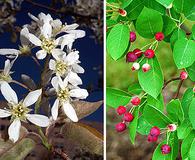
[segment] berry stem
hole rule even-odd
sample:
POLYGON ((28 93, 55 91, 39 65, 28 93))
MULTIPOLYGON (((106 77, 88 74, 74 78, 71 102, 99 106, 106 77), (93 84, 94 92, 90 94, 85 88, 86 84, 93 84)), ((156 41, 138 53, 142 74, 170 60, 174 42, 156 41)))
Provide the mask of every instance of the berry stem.
POLYGON ((170 9, 168 9, 168 14, 170 18, 178 23, 180 23, 180 20, 178 20, 172 17, 170 9))
POLYGON ((156 40, 150 45, 149 49, 150 49, 154 46, 156 42, 159 42, 156 40))
POLYGON ((184 80, 180 80, 180 82, 177 88, 176 95, 175 93, 174 99, 177 99, 179 95, 180 90, 184 80))
POLYGON ((106 6, 113 8, 115 8, 119 9, 120 8, 111 4, 107 3, 106 2, 106 6))
POLYGON ((173 78, 165 82, 163 88, 161 89, 165 89, 168 84, 173 81, 180 80, 180 77, 176 77, 178 78, 173 78))
POLYGON ((153 43, 155 42, 151 42, 141 48, 140 50, 142 50, 153 43))
POLYGON ((167 131, 167 145, 170 137, 170 133, 171 132, 167 131))

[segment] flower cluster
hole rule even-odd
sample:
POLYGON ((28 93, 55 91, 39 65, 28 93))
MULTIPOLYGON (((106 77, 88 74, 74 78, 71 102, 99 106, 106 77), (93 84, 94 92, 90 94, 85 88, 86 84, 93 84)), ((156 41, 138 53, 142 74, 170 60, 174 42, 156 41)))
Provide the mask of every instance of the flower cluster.
POLYGON ((78 118, 73 106, 72 105, 72 101, 80 99, 85 99, 88 95, 88 91, 77 86, 82 84, 82 79, 77 75, 80 73, 84 73, 84 69, 80 66, 79 55, 79 51, 73 48, 73 43, 76 39, 81 38, 85 36, 85 32, 81 30, 77 30, 78 25, 76 24, 67 25, 62 23, 59 19, 53 19, 50 14, 39 13, 38 18, 30 14, 29 15, 33 20, 31 24, 25 24, 20 33, 21 46, 17 49, 0 49, 0 55, 4 55, 9 58, 14 58, 14 60, 6 60, 4 68, 0 73, 0 84, 1 92, 4 97, 8 103, 8 108, 0 109, 0 117, 3 118, 11 116, 11 124, 8 130, 9 138, 15 142, 18 140, 21 126, 21 121, 25 122, 29 121, 41 127, 47 127, 50 123, 49 118, 43 115, 33 114, 33 109, 28 108, 35 103, 39 105, 42 95, 43 89, 40 88, 36 90, 30 92, 23 100, 19 101, 15 92, 9 84, 16 81, 11 78, 11 68, 19 55, 28 55, 33 56, 32 49, 37 47, 37 51, 35 54, 38 60, 48 59, 48 67, 52 73, 50 78, 51 80, 52 88, 48 86, 49 90, 54 90, 56 94, 56 99, 51 109, 52 120, 56 120, 58 116, 58 111, 60 107, 69 118, 74 122, 78 122, 78 118))

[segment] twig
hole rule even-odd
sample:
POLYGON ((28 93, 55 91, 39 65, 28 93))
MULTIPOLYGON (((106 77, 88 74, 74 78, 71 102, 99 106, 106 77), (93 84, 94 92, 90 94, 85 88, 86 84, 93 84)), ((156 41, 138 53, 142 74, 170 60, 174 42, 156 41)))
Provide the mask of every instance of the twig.
POLYGON ((37 65, 38 66, 41 68, 41 66, 37 59, 33 56, 30 57, 35 61, 35 62, 37 65))
POLYGON ((173 81, 180 80, 180 77, 176 77, 178 78, 173 78, 165 82, 163 88, 161 89, 164 89, 169 83, 173 81))
POLYGON ((183 79, 182 81, 181 79, 177 89, 176 93, 174 97, 174 99, 177 99, 179 95, 180 90, 183 83, 183 79))

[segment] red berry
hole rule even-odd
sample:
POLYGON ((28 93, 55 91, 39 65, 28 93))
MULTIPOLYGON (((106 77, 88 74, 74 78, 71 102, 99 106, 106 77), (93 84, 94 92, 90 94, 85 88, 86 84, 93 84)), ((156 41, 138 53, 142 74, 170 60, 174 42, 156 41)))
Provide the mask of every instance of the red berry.
POLYGON ((148 140, 147 138, 148 142, 156 142, 158 140, 158 136, 153 136, 149 134, 148 136, 148 140))
POLYGON ((117 124, 116 125, 115 127, 117 132, 123 132, 126 128, 126 124, 122 122, 121 122, 117 124))
POLYGON ((121 16, 125 17, 127 14, 126 10, 122 9, 119 9, 118 11, 121 16))
POLYGON ((134 97, 131 99, 131 103, 136 106, 138 106, 140 104, 141 100, 139 97, 134 97))
POLYGON ((133 51, 137 56, 138 58, 141 57, 143 52, 139 49, 137 48, 138 49, 134 49, 133 51))
POLYGON ((146 63, 142 65, 142 71, 145 72, 149 71, 151 68, 149 64, 147 63, 146 63))
POLYGON ((159 136, 160 134, 160 129, 159 128, 155 126, 156 127, 151 128, 150 133, 151 136, 159 136))
POLYGON ((134 32, 130 32, 130 42, 134 42, 136 39, 136 33, 134 32))
POLYGON ((128 52, 126 56, 126 62, 135 62, 137 60, 137 56, 132 52, 128 52))
POLYGON ((183 80, 187 79, 188 75, 187 72, 183 71, 180 73, 180 77, 182 81, 183 80))
POLYGON ((134 117, 131 113, 128 112, 124 114, 123 120, 127 122, 129 122, 133 121, 134 117))
POLYGON ((169 154, 171 151, 171 147, 169 145, 165 144, 161 146, 161 150, 162 154, 169 154))
POLYGON ((150 58, 149 59, 154 57, 155 53, 152 49, 147 49, 144 54, 146 58, 150 58))
POLYGON ((164 34, 161 32, 159 32, 155 34, 155 39, 158 41, 162 41, 164 38, 164 34))
POLYGON ((119 106, 116 110, 119 115, 121 115, 125 113, 126 111, 126 107, 122 106, 119 106))

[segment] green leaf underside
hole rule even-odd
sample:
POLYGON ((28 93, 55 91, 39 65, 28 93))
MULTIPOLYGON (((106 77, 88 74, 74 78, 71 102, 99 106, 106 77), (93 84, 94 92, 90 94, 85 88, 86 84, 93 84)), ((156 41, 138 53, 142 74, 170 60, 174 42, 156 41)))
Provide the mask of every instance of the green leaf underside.
POLYGON ((116 108, 119 106, 123 105, 127 105, 129 102, 131 98, 131 95, 130 95, 126 92, 118 89, 107 87, 106 92, 106 104, 111 107, 116 108))
POLYGON ((130 31, 128 26, 127 25, 119 24, 115 26, 111 29, 111 30, 107 38, 107 50, 111 57, 115 60, 117 60, 123 56, 125 51, 127 48, 129 44, 130 31))
POLYGON ((145 6, 137 19, 136 24, 136 29, 137 31, 142 37, 147 38, 154 38, 154 36, 157 32, 161 32, 163 28, 163 21, 162 17, 159 12, 156 11, 152 9, 150 9, 146 7, 145 6))

